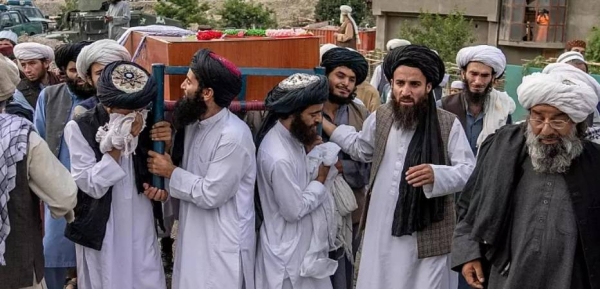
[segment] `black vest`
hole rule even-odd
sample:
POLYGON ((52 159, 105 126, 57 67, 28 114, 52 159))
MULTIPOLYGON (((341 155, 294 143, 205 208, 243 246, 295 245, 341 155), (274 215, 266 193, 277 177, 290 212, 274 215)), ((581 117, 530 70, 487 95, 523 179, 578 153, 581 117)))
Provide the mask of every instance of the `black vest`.
MULTIPOLYGON (((67 225, 65 232, 65 236, 70 240, 77 244, 97 250, 101 250, 106 231, 106 224, 110 215, 112 196, 112 188, 109 188, 105 195, 98 199, 93 198, 79 189, 77 199, 77 204, 74 210, 75 216, 75 221, 67 225)), ((104 154, 100 153, 99 144, 95 138, 98 128, 109 122, 109 115, 102 105, 98 104, 95 108, 84 113, 75 119, 83 136, 86 140, 94 152, 97 161, 101 160, 104 154)), ((143 193, 143 183, 151 184, 152 176, 147 168, 147 153, 152 144, 149 134, 148 126, 140 135, 138 145, 132 158, 133 160, 136 184, 138 193, 143 193)), ((148 119, 153 119, 149 113, 148 119)), ((153 207, 156 207, 156 203, 153 203, 153 207)))
POLYGON ((27 155, 23 160, 17 163, 16 186, 10 193, 10 199, 8 203, 8 210, 11 227, 11 231, 6 240, 6 251, 4 255, 6 262, 6 266, 0 266, 0 289, 10 289, 28 287, 32 286, 33 275, 35 271, 36 281, 38 284, 44 276, 44 261, 42 237, 42 231, 43 225, 40 210, 40 200, 34 193, 30 191, 28 178, 27 163, 27 155))

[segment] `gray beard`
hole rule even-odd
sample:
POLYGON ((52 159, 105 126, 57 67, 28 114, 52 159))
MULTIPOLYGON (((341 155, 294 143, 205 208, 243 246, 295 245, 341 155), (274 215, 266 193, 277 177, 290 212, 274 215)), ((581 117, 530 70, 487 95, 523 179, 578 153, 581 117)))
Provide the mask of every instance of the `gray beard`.
POLYGON ((582 140, 577 137, 575 128, 569 136, 561 137, 559 143, 547 145, 540 142, 541 138, 533 134, 533 133, 529 124, 527 124, 526 140, 526 144, 528 148, 528 152, 531 159, 534 170, 539 173, 546 173, 551 174, 560 173, 558 174, 564 173, 568 170, 573 160, 581 154, 583 150, 582 140))

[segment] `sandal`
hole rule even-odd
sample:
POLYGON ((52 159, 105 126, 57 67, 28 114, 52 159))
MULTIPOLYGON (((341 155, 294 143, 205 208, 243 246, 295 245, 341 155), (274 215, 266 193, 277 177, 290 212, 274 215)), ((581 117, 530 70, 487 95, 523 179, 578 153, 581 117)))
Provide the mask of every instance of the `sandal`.
POLYGON ((66 284, 65 289, 77 289, 77 278, 73 278, 69 280, 66 284))

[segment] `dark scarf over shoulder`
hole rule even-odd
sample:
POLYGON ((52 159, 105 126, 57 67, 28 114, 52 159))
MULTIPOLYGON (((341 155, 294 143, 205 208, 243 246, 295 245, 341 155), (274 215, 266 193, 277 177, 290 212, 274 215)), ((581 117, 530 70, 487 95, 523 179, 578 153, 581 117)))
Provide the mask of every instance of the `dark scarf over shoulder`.
MULTIPOLYGON (((111 204, 112 200, 112 186, 104 196, 99 199, 95 199, 80 190, 78 191, 77 204, 75 208, 75 219, 73 223, 68 224, 64 235, 70 240, 80 245, 97 250, 101 250, 103 241, 106 231, 106 224, 110 215, 111 204)), ((100 153, 99 144, 95 138, 98 128, 109 122, 109 115, 102 105, 98 104, 93 109, 86 112, 75 119, 80 129, 82 134, 94 152, 96 160, 100 161, 104 154, 100 153)), ((151 184, 152 176, 148 170, 146 162, 149 148, 153 147, 149 134, 148 126, 140 135, 138 145, 133 156, 134 174, 138 193, 143 193, 143 183, 147 183, 151 184)), ((149 113, 148 119, 153 119, 149 113)))
MULTIPOLYGON (((507 269, 510 261, 511 250, 510 245, 513 205, 513 195, 522 175, 522 165, 528 155, 525 141, 526 123, 517 125, 506 125, 488 137, 481 146, 476 166, 460 197, 458 207, 459 222, 463 220, 472 226, 470 239, 479 243, 485 258, 501 271, 507 269)), ((564 175, 569 191, 577 220, 579 236, 584 253, 592 288, 600 288, 600 251, 597 247, 600 242, 600 195, 597 190, 600 186, 600 179, 597 174, 600 170, 600 146, 588 141, 583 141, 583 153, 573 160, 568 172, 564 175)))
POLYGON ((446 151, 443 144, 437 110, 433 93, 429 93, 428 98, 428 110, 426 114, 420 116, 418 125, 409 145, 404 164, 401 176, 401 180, 399 188, 399 195, 394 214, 392 229, 392 235, 399 237, 405 235, 410 235, 416 231, 420 231, 435 222, 443 221, 444 217, 445 198, 426 198, 422 187, 415 187, 409 184, 406 179, 406 173, 409 168, 423 164, 446 165, 446 151))

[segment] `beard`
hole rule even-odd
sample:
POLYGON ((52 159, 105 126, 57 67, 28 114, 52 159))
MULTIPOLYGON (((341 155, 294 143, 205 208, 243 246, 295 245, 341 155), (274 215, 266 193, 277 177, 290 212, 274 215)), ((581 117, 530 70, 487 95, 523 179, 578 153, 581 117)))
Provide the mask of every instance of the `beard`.
POLYGON ((311 145, 317 140, 318 136, 316 129, 316 126, 310 126, 305 123, 301 118, 300 114, 294 114, 293 119, 290 126, 290 133, 300 142, 304 145, 307 146, 311 145))
POLYGON ((96 88, 92 85, 87 82, 84 82, 84 84, 79 84, 78 85, 77 80, 73 80, 67 77, 65 81, 66 84, 70 91, 76 96, 81 99, 87 99, 95 95, 96 95, 96 88))
POLYGON ((413 99, 409 97, 404 97, 400 100, 411 101, 414 103, 412 106, 407 106, 403 105, 394 97, 392 97, 393 107, 393 112, 394 120, 396 128, 401 129, 412 130, 416 129, 419 121, 419 117, 427 114, 428 110, 428 104, 427 99, 422 99, 415 103, 413 99))
POLYGON ((483 92, 472 92, 470 89, 468 81, 465 78, 463 81, 465 87, 464 92, 469 103, 477 105, 484 105, 492 89, 492 82, 490 82, 483 92))
POLYGON ((583 149, 583 145, 581 139, 578 137, 575 129, 568 135, 563 137, 555 136, 536 136, 532 131, 531 126, 527 123, 526 142, 528 152, 531 158, 534 170, 539 173, 547 173, 551 174, 558 173, 565 173, 571 165, 572 161, 582 153, 583 149), (559 142, 552 144, 545 144, 541 142, 544 139, 554 139, 559 138, 559 142))
POLYGON ((356 93, 354 92, 347 97, 344 97, 336 95, 337 94, 331 93, 329 95, 328 100, 332 103, 340 105, 346 105, 352 103, 356 96, 356 93))
POLYGON ((180 99, 176 102, 173 114, 174 124, 175 128, 180 129, 199 120, 201 116, 205 114, 207 110, 207 105, 200 96, 200 88, 194 95, 193 97, 185 97, 180 99))

